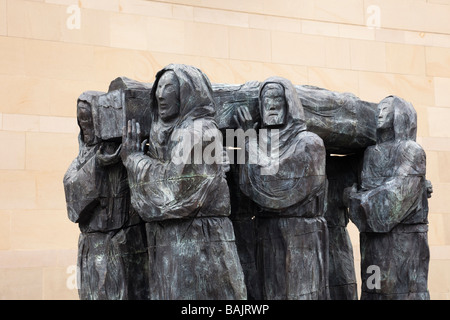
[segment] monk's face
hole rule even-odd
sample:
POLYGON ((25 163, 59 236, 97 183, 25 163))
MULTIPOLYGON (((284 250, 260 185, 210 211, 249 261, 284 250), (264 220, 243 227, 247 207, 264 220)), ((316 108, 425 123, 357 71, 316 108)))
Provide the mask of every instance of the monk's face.
POLYGON ((384 129, 393 128, 394 114, 394 110, 393 103, 392 99, 388 99, 381 101, 378 107, 377 129, 384 129))
POLYGON ((178 79, 173 71, 166 71, 161 77, 158 82, 158 85, 156 91, 156 97, 158 105, 158 110, 160 118, 164 121, 169 121, 176 117, 180 110, 180 100, 179 96, 180 88, 178 79))
POLYGON ((277 126, 285 124, 285 118, 287 106, 286 103, 285 94, 282 86, 278 84, 268 84, 263 88, 262 97, 262 121, 264 126, 277 126))
POLYGON ((82 101, 78 102, 77 114, 77 118, 83 134, 83 139, 84 143, 89 144, 93 143, 93 142, 95 138, 94 130, 92 113, 89 106, 86 102, 82 101))

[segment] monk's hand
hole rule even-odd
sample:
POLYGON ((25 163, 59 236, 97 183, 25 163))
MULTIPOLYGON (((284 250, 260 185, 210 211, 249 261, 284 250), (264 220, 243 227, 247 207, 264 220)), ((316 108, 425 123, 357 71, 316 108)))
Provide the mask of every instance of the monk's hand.
POLYGON ((253 120, 249 110, 247 106, 244 105, 237 108, 236 113, 233 117, 234 120, 238 127, 238 128, 242 128, 245 132, 249 129, 256 129, 258 123, 253 123, 253 120))
POLYGON ((122 146, 121 144, 113 154, 109 154, 105 153, 105 146, 103 143, 98 151, 97 149, 96 156, 96 158, 98 162, 101 166, 107 166, 115 164, 119 162, 120 158, 120 154, 122 146))
POLYGON ((141 142, 141 133, 140 124, 134 119, 128 121, 127 125, 123 127, 122 144, 120 155, 124 164, 129 156, 136 153, 143 153, 145 145, 147 141, 141 142))
POLYGON ((353 187, 348 187, 344 189, 343 194, 343 202, 346 207, 350 206, 349 205, 349 199, 352 194, 357 193, 357 184, 355 183, 351 186, 353 187))

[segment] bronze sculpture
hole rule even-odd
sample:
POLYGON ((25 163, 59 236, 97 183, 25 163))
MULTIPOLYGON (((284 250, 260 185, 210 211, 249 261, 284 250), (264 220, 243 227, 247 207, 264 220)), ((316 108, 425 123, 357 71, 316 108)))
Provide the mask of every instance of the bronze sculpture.
MULTIPOLYGON (((256 266, 260 281, 263 299, 328 299, 328 233, 324 215, 327 181, 325 171, 326 154, 322 139, 315 134, 306 130, 303 108, 293 85, 287 79, 272 77, 261 84, 260 95, 261 128, 265 128, 271 132, 267 135, 260 135, 259 146, 266 144, 268 152, 265 164, 244 164, 240 166, 240 189, 261 208, 257 223, 256 266), (279 135, 274 142, 274 134, 279 135)), ((239 121, 243 127, 251 118, 244 107, 238 111, 239 121)), ((251 147, 246 143, 249 160, 262 154, 252 154, 251 147)))
POLYGON ((130 183, 132 204, 146 222, 149 256, 150 280, 150 299, 247 299, 242 270, 235 246, 233 226, 228 217, 230 213, 230 204, 228 187, 224 177, 223 164, 214 162, 209 165, 201 159, 191 159, 197 147, 203 152, 208 143, 202 137, 208 134, 207 130, 214 135, 218 130, 213 117, 215 110, 208 78, 198 68, 181 65, 169 65, 157 74, 150 97, 152 113, 152 119, 148 150, 145 155, 141 144, 139 123, 129 121, 122 148, 122 158, 127 170, 130 183), (183 157, 183 161, 174 161, 174 157, 192 142, 191 146, 183 157))
POLYGON ((365 152, 361 177, 361 184, 358 189, 356 184, 344 191, 349 208, 350 217, 360 231, 362 291, 361 299, 429 299, 427 284, 429 253, 427 238, 428 223, 427 218, 428 212, 426 170, 426 155, 420 145, 416 143, 417 115, 411 104, 396 96, 389 96, 381 101, 378 106, 377 137, 376 145, 368 147, 365 152), (366 270, 379 270, 378 283, 370 281, 371 273, 366 270))
POLYGON ((115 142, 101 141, 95 134, 93 116, 93 110, 96 106, 96 98, 103 93, 95 92, 84 92, 77 101, 77 118, 80 129, 79 140, 80 149, 78 157, 73 161, 64 177, 64 185, 69 218, 73 222, 78 223, 81 231, 79 239, 78 264, 80 284, 78 282, 80 299, 87 300, 110 299, 148 299, 147 260, 147 254, 144 225, 135 210, 131 207, 129 190, 126 171, 120 160, 120 145, 115 142))
POLYGON ((284 78, 272 77, 261 83, 254 81, 241 85, 211 84, 205 74, 196 67, 172 64, 159 71, 153 83, 143 83, 123 77, 113 80, 107 93, 85 91, 77 102, 80 151, 65 175, 64 182, 69 220, 79 224, 81 231, 79 245, 80 299, 356 299, 356 290, 352 250, 346 229, 349 218, 361 231, 362 299, 428 299, 427 281, 429 254, 427 240, 427 199, 432 191, 431 183, 425 179, 425 154, 415 140, 417 122, 414 107, 400 98, 391 96, 376 104, 360 100, 352 94, 334 92, 315 87, 294 85, 284 78), (224 140, 223 133, 239 128, 255 133, 256 139, 243 144, 245 161, 236 163, 235 146, 224 140), (379 285, 369 285, 371 278, 369 272, 374 266, 380 269, 379 285), (231 161, 231 171, 226 159, 228 155, 231 161))

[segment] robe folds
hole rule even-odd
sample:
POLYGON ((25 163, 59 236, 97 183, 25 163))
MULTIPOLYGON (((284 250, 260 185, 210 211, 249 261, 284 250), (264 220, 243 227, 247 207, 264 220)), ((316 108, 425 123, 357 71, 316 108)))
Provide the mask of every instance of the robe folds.
POLYGON ((222 156, 222 141, 215 135, 220 133, 214 120, 214 109, 209 80, 201 71, 193 67, 182 65, 169 65, 157 74, 153 89, 164 72, 173 71, 177 77, 180 85, 180 110, 176 120, 169 125, 158 118, 155 90, 152 91, 153 122, 149 139, 149 150, 146 155, 136 153, 129 156, 125 163, 128 173, 132 205, 146 223, 146 232, 148 244, 150 299, 181 299, 185 300, 198 299, 246 299, 247 295, 242 268, 238 257, 233 226, 230 219, 230 196, 221 161, 205 161, 204 157, 211 143, 217 143, 216 150, 222 156))
MULTIPOLYGON (((117 142, 106 142, 95 136, 89 143, 85 143, 83 127, 77 118, 80 129, 79 139, 79 154, 72 162, 65 174, 63 180, 68 217, 73 222, 78 224, 81 231, 78 244, 77 274, 77 284, 80 300, 107 300, 148 299, 147 252, 144 226, 140 218, 130 205, 130 192, 127 179, 127 171, 121 162, 117 161, 108 165, 101 164, 97 157, 97 152, 107 155, 114 154, 119 146, 117 142)), ((92 114, 98 106, 95 98, 102 93, 94 91, 88 91, 79 96, 76 107, 80 109, 80 102, 84 102, 92 114)), ((92 120, 93 130, 96 124, 92 120)))
POLYGON ((362 190, 351 197, 350 208, 351 218, 360 230, 362 293, 361 299, 429 299, 427 284, 429 253, 427 234, 428 229, 427 220, 428 208, 425 181, 425 154, 420 146, 412 140, 400 142, 387 142, 371 147, 366 151, 362 179, 362 190), (380 289, 368 288, 367 283, 368 279, 372 274, 366 270, 372 265, 379 267, 381 274, 380 289))
POLYGON ((129 158, 127 166, 129 174, 150 183, 139 183, 131 177, 131 185, 133 202, 141 216, 146 222, 150 272, 150 299, 246 299, 246 292, 243 282, 243 276, 235 244, 235 237, 232 224, 228 217, 230 212, 229 201, 229 194, 226 183, 221 174, 214 176, 205 171, 201 173, 197 172, 195 177, 179 176, 175 179, 166 178, 172 174, 172 163, 161 164, 145 155, 134 155, 129 158))
MULTIPOLYGON (((273 77, 262 83, 261 88, 267 83, 278 83, 283 86, 287 103, 286 124, 277 132, 272 130, 270 134, 260 136, 259 143, 267 145, 269 151, 263 162, 257 164, 247 163, 240 166, 240 178, 239 183, 241 191, 254 202, 259 209, 256 225, 256 268, 260 280, 261 296, 265 299, 329 299, 328 276, 328 231, 324 213, 326 204, 327 184, 325 168, 326 154, 322 139, 314 133, 306 131, 302 106, 291 83, 283 78, 273 77), (278 143, 274 145, 273 134, 278 134, 278 143)), ((248 157, 255 157, 247 144, 248 157)))
POLYGON ((426 183, 426 155, 420 145, 415 142, 417 117, 412 105, 397 97, 391 97, 394 105, 393 138, 385 141, 379 140, 376 145, 367 148, 364 156, 360 190, 351 193, 349 199, 349 212, 351 220, 355 223, 360 232, 362 290, 361 299, 429 299, 427 284, 428 267, 430 255, 427 238, 428 226, 428 207, 426 183), (373 274, 372 270, 379 270, 379 275, 373 274))
POLYGON ((84 152, 78 158, 73 161, 65 175, 64 182, 68 214, 71 221, 79 224, 80 232, 78 247, 79 296, 81 300, 105 300, 148 299, 147 260, 147 253, 144 224, 135 211, 131 207, 126 168, 120 163, 104 167, 99 165, 95 156, 99 146, 83 147, 84 152))

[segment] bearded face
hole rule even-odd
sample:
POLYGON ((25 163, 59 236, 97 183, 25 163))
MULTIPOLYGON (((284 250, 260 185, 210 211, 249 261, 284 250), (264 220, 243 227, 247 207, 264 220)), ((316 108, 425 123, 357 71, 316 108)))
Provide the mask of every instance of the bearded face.
POLYGON ((287 105, 285 97, 284 89, 281 85, 273 83, 274 84, 268 84, 263 88, 262 97, 262 119, 263 125, 267 127, 283 125, 285 122, 287 105))

